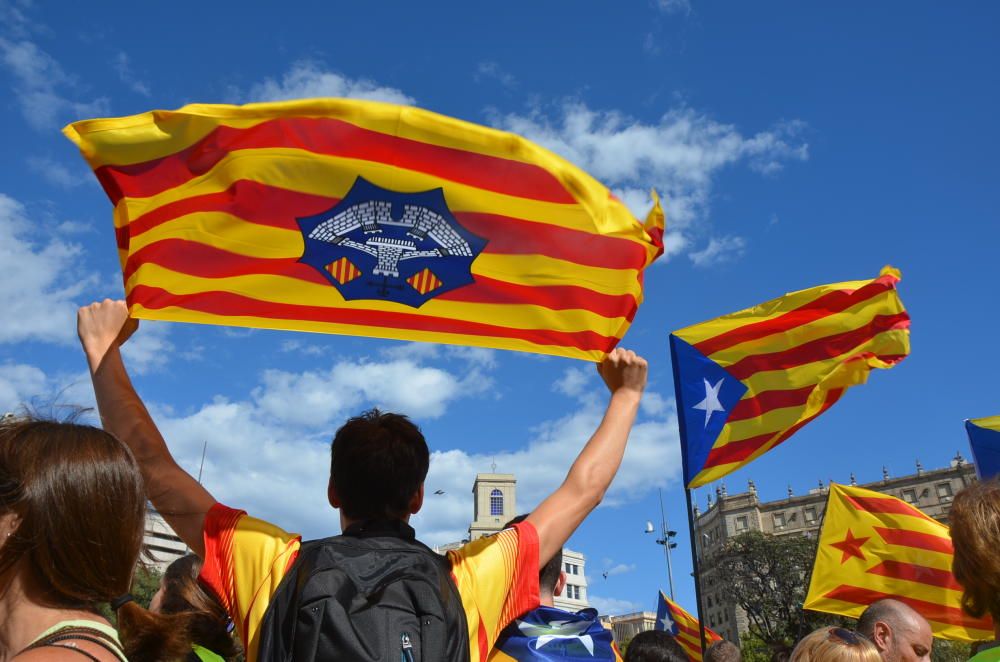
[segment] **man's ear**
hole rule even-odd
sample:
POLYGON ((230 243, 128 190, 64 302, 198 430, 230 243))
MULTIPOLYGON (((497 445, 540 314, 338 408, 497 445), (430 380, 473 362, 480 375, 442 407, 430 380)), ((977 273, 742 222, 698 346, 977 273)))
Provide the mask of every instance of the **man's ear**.
POLYGON ((341 507, 341 502, 336 490, 333 480, 332 475, 328 483, 328 500, 330 504, 333 508, 338 509, 341 507))
POLYGON ((888 624, 878 620, 874 625, 873 632, 873 641, 880 652, 891 650, 892 640, 892 631, 888 624))
POLYGON ((567 577, 565 571, 561 571, 558 578, 553 590, 553 596, 556 597, 561 596, 564 590, 567 581, 567 577))
POLYGON ((408 508, 410 514, 415 514, 419 512, 422 507, 424 500, 424 495, 425 493, 423 484, 421 484, 416 492, 411 499, 408 508))

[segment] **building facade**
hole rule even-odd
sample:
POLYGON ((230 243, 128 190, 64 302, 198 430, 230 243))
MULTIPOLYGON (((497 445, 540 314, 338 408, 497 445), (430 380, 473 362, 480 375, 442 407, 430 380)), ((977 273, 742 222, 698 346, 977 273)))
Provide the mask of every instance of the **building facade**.
POLYGON ((600 621, 604 627, 612 631, 615 642, 620 643, 629 641, 641 632, 654 629, 656 624, 656 613, 643 611, 617 616, 602 616, 600 621))
MULTIPOLYGON (((749 629, 746 615, 728 596, 725 587, 717 583, 708 559, 732 537, 751 531, 757 531, 778 536, 818 536, 829 491, 822 483, 804 495, 794 495, 790 487, 786 498, 767 502, 760 502, 755 484, 750 480, 747 492, 729 495, 724 485, 716 489, 715 501, 709 494, 707 507, 704 511, 694 508, 697 552, 702 563, 702 614, 706 624, 725 638, 739 645, 739 635, 749 629)), ((975 480, 975 468, 959 454, 952 461, 949 467, 927 471, 917 462, 915 473, 893 479, 884 467, 882 480, 861 487, 899 498, 917 507, 935 519, 947 523, 953 495, 975 480)), ((849 484, 857 485, 852 473, 849 484)))
POLYGON ((162 573, 170 563, 188 553, 188 548, 159 513, 149 505, 147 509, 147 514, 144 529, 144 552, 143 559, 147 565, 162 573))

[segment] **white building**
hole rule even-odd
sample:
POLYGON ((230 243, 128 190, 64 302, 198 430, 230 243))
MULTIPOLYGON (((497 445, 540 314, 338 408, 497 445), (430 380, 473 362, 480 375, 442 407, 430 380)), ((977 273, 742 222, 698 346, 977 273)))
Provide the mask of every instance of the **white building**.
POLYGON ((151 567, 162 573, 170 563, 188 553, 188 548, 159 513, 150 504, 147 509, 147 513, 144 530, 144 552, 143 559, 151 567))

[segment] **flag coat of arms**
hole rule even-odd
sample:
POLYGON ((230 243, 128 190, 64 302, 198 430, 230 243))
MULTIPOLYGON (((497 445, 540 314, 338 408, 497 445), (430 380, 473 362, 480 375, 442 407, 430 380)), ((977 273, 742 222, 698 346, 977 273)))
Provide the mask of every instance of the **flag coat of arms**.
MULTIPOLYGON (((655 629, 666 631, 672 634, 684 650, 691 662, 701 662, 703 658, 699 630, 699 621, 685 610, 671 600, 661 591, 659 595, 655 629)), ((714 642, 722 640, 722 637, 710 629, 706 627, 705 632, 706 645, 710 646, 714 642)))
POLYGON ((63 130, 79 147, 114 205, 114 222, 128 305, 133 317, 485 346, 599 360, 616 345, 628 328, 643 297, 643 270, 662 252, 663 214, 657 201, 643 225, 609 190, 577 167, 521 137, 411 107, 359 100, 316 99, 240 106, 190 105, 175 111, 154 111, 129 117, 80 121, 63 130))
POLYGON ((965 424, 978 475, 981 480, 987 480, 1000 474, 1000 416, 993 416, 984 418, 967 420, 965 424))
POLYGON ((909 605, 929 621, 935 637, 966 641, 993 640, 993 624, 989 618, 977 619, 969 616, 961 610, 962 589, 951 573, 953 549, 948 527, 900 499, 872 491, 833 483, 830 490, 809 589, 803 608, 857 618, 871 602, 885 598, 897 599, 909 605))
POLYGON ((760 305, 673 332, 670 338, 685 482, 690 489, 714 481, 745 465, 780 444, 835 403, 848 387, 864 383, 873 368, 890 368, 909 354, 909 317, 895 289, 900 273, 887 266, 876 279, 837 283, 794 292, 760 305))

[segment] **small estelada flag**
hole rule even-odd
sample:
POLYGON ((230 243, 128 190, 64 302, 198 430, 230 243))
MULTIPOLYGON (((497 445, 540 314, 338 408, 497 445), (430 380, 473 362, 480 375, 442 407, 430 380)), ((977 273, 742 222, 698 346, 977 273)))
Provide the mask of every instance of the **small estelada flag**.
MULTIPOLYGON (((692 662, 701 662, 703 658, 701 648, 701 642, 698 630, 699 620, 672 601, 661 591, 659 595, 656 625, 654 629, 666 631, 672 634, 684 650, 692 662)), ((722 637, 710 629, 705 627, 706 645, 722 640, 722 637)))
POLYGON ((891 597, 910 606, 928 620, 935 635, 940 638, 964 641, 991 640, 994 634, 990 618, 975 619, 961 610, 962 589, 951 572, 953 549, 948 527, 900 499, 861 488, 831 484, 828 502, 809 589, 803 608, 857 618, 872 602, 891 597))
POLYGON ((1000 415, 985 418, 966 420, 965 425, 978 475, 981 480, 987 480, 1000 474, 1000 415))

